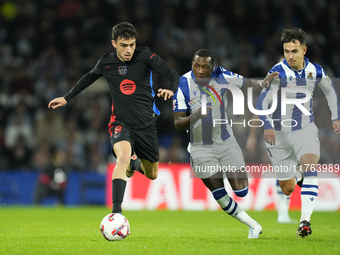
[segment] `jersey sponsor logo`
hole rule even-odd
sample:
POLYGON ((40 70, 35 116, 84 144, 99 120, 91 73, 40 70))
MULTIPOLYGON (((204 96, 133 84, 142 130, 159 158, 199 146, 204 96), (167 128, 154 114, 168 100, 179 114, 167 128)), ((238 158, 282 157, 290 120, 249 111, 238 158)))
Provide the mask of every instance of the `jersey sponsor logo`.
MULTIPOLYGON (((222 105, 222 101, 219 95, 213 87, 207 84, 204 85, 210 89, 210 90, 214 92, 214 93, 217 97, 221 105, 222 105)), ((215 104, 216 106, 217 104, 215 100, 214 97, 211 92, 210 92, 202 87, 199 86, 199 89, 202 90, 208 94, 213 100, 215 104)))
POLYGON ((127 66, 118 66, 118 73, 121 75, 125 75, 127 72, 127 66))
POLYGON ((120 84, 120 89, 122 93, 126 95, 130 95, 134 93, 136 89, 136 85, 134 81, 127 79, 123 80, 120 84))

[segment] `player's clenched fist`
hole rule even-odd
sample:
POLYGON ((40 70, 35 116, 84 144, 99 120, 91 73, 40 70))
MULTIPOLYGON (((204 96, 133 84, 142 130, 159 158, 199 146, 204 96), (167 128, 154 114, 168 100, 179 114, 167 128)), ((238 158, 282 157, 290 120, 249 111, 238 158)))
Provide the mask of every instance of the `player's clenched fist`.
POLYGON ((267 129, 265 130, 264 131, 264 139, 267 143, 271 145, 275 145, 276 140, 275 137, 275 129, 267 129))
POLYGON ((333 126, 334 132, 338 135, 340 135, 340 121, 339 120, 335 120, 334 122, 333 120, 333 126))
POLYGON ((56 98, 50 101, 48 105, 48 108, 56 109, 57 108, 63 106, 67 104, 67 102, 64 97, 59 97, 57 98, 56 98))

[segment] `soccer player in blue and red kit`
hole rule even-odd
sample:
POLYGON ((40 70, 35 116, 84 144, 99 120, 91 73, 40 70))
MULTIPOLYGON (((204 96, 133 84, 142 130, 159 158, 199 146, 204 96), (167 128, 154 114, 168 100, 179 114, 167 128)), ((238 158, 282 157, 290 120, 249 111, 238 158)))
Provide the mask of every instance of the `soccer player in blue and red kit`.
POLYGON ((48 107, 55 109, 64 105, 79 93, 90 85, 100 77, 104 76, 107 82, 112 100, 112 111, 111 120, 109 124, 109 130, 113 153, 117 159, 115 168, 112 175, 112 191, 113 213, 122 213, 122 207, 121 207, 126 186, 126 176, 131 177, 136 169, 152 180, 157 178, 158 172, 159 154, 157 134, 155 123, 160 113, 155 104, 155 95, 152 82, 152 71, 154 70, 165 76, 170 82, 170 89, 158 89, 157 97, 164 97, 164 100, 171 98, 177 90, 180 78, 178 74, 174 69, 167 65, 163 59, 155 53, 151 52, 147 47, 136 47, 137 32, 132 24, 125 21, 114 26, 112 30, 112 44, 115 50, 111 53, 105 53, 99 60, 93 69, 84 75, 76 84, 65 96, 56 98, 49 102, 48 107), (138 158, 133 157, 135 152, 138 158))

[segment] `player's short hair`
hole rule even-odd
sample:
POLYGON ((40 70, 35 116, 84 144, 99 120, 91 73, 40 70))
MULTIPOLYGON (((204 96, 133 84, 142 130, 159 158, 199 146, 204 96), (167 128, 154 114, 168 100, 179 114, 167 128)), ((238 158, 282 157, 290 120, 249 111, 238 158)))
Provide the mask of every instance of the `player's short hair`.
POLYGON ((206 49, 201 49, 197 51, 196 52, 193 56, 193 61, 195 60, 196 56, 205 57, 210 57, 211 59, 211 63, 213 67, 214 65, 214 56, 212 52, 206 49))
POLYGON ((131 23, 127 22, 123 22, 116 24, 112 29, 112 38, 115 42, 116 41, 121 38, 125 40, 138 37, 137 36, 137 32, 135 28, 131 23))
POLYGON ((291 42, 295 43, 296 40, 300 42, 301 45, 306 45, 306 40, 307 36, 305 32, 305 31, 300 28, 296 28, 292 29, 284 29, 282 33, 281 39, 281 43, 283 44, 286 43, 291 42))

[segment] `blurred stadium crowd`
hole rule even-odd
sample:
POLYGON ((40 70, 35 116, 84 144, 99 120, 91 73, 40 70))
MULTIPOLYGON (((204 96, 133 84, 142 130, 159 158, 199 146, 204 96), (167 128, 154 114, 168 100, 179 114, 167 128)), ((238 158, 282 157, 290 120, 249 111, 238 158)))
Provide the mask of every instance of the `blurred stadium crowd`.
MULTIPOLYGON (((105 80, 100 79, 64 107, 57 110, 48 109, 47 104, 53 98, 64 95, 80 77, 92 68, 103 53, 111 51, 111 27, 120 21, 129 21, 135 25, 139 33, 137 46, 145 45, 158 54, 181 75, 191 69, 191 58, 195 51, 201 48, 209 48, 216 55, 216 65, 221 65, 246 77, 262 78, 283 54, 280 39, 283 28, 302 27, 308 34, 308 58, 324 67, 331 78, 340 76, 340 24, 338 20, 340 11, 336 0, 232 0, 228 1, 218 0, 205 1, 197 0, 87 0, 5 0, 0 2, 0 170, 17 169, 41 169, 49 160, 49 149, 56 146, 65 152, 67 164, 74 170, 104 172, 107 163, 113 161, 108 131, 111 104, 105 80)), ((162 162, 188 162, 186 134, 174 130, 172 114, 172 101, 157 99, 156 103, 162 114, 157 123, 162 162)), ((340 142, 332 129, 328 105, 319 88, 315 93, 315 121, 319 128, 322 147, 320 163, 335 163, 340 161, 340 142)), ((262 139, 262 132, 258 132, 260 149, 253 153, 244 152, 246 162, 268 162, 262 139)), ((240 145, 244 149, 249 129, 235 126, 233 131, 240 145)), ((155 89, 167 86, 167 80, 155 74, 154 79, 155 89)), ((339 95, 339 82, 333 78, 339 95)), ((246 119, 252 118, 248 111, 246 119)))

